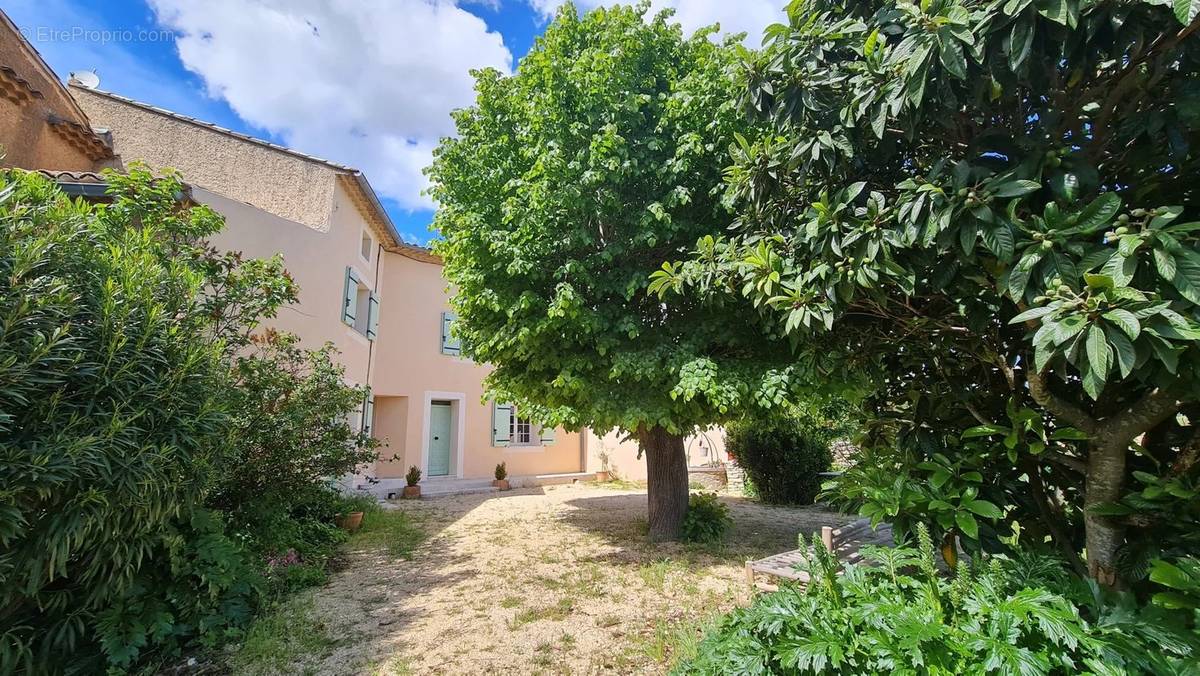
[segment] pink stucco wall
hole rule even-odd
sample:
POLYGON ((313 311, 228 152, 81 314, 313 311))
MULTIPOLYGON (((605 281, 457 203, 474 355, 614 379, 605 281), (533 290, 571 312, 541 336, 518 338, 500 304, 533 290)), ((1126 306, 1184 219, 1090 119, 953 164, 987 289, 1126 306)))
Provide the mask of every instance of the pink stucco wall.
POLYGON ((467 478, 491 478, 496 464, 505 461, 509 475, 516 476, 583 471, 584 459, 580 434, 558 430, 553 445, 492 447, 492 402, 483 400, 482 381, 489 369, 464 358, 441 354, 441 314, 448 309, 448 295, 441 266, 389 253, 383 268, 379 292, 381 300, 379 336, 373 378, 376 397, 376 434, 388 443, 376 470, 381 478, 401 477, 412 464, 426 471, 429 402, 446 399, 452 402, 455 432, 452 447, 452 474, 467 478), (462 453, 462 467, 454 466, 459 445, 462 453))
POLYGON ((226 228, 211 241, 218 249, 242 251, 247 257, 264 258, 281 253, 287 269, 299 287, 299 302, 282 308, 277 317, 266 323, 271 327, 298 335, 304 347, 317 348, 329 341, 338 349, 349 383, 369 384, 368 364, 371 354, 371 345, 363 335, 341 321, 342 302, 346 267, 351 265, 369 286, 375 283, 378 248, 373 249, 370 262, 360 256, 361 233, 364 224, 346 195, 339 189, 335 196, 329 227, 323 232, 201 188, 193 188, 193 198, 226 216, 226 228))
MULTIPOLYGON (((601 436, 589 430, 586 435, 587 472, 609 471, 616 478, 631 481, 644 481, 647 474, 645 457, 638 458, 638 445, 636 441, 623 438, 622 434, 614 431, 601 436)), ((710 428, 686 437, 684 444, 689 466, 697 467, 717 462, 728 462, 728 457, 725 448, 725 436, 722 428, 710 428)))

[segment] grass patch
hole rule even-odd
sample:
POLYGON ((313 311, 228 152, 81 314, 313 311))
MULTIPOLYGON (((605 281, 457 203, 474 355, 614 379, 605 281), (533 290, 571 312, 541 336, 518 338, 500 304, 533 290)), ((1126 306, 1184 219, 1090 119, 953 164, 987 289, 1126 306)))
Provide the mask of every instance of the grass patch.
POLYGON ((516 607, 520 605, 523 599, 517 596, 507 596, 499 602, 500 607, 508 609, 516 607))
POLYGON ((382 549, 392 556, 410 560, 415 550, 426 538, 426 534, 410 513, 399 510, 377 510, 365 512, 361 529, 350 538, 349 546, 358 549, 382 549))
POLYGON ((638 643, 639 650, 647 658, 659 664, 674 663, 693 658, 696 654, 705 629, 708 625, 709 620, 692 620, 674 624, 658 619, 651 635, 642 639, 638 643))
POLYGON ((616 490, 645 490, 647 487, 647 482, 643 481, 631 481, 618 478, 614 478, 604 482, 596 482, 592 484, 598 487, 616 490))
POLYGON ((243 642, 231 658, 230 665, 234 674, 259 675, 295 672, 293 665, 309 656, 325 657, 338 643, 327 631, 326 625, 315 617, 313 600, 311 596, 306 595, 278 603, 258 617, 250 627, 243 642))
POLYGON ((574 603, 571 599, 563 597, 555 605, 538 608, 527 608, 516 614, 509 623, 509 629, 515 629, 523 625, 540 620, 562 620, 567 618, 573 609, 574 603))
POLYGON ((660 593, 664 591, 668 580, 673 573, 685 573, 689 571, 686 564, 670 559, 662 559, 651 563, 643 565, 637 569, 637 573, 646 586, 660 593))

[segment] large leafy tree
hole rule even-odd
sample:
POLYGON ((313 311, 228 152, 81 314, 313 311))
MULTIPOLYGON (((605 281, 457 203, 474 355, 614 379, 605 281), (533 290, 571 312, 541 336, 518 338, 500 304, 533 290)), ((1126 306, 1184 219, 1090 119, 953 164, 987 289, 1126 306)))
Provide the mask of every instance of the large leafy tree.
POLYGON ((1196 147, 1200 140, 1199 3, 1192 1, 985 0, 859 1, 796 0, 788 8, 789 23, 768 28, 766 49, 746 59, 744 103, 768 128, 739 142, 728 178, 740 211, 734 237, 703 241, 691 260, 656 273, 655 289, 691 289, 686 298, 729 292, 747 296, 762 309, 762 319, 792 335, 798 360, 822 360, 827 377, 847 382, 870 378, 878 442, 898 447, 918 462, 919 495, 881 495, 903 488, 891 466, 865 502, 882 519, 918 502, 946 533, 981 542, 997 535, 986 523, 1006 515, 1033 525, 1072 555, 1085 551, 1088 571, 1103 583, 1118 584, 1121 554, 1157 527, 1162 549, 1172 521, 1196 517, 1197 417, 1200 412, 1200 253, 1196 147), (1142 491, 1132 507, 1126 491, 1134 474, 1142 491), (1154 502, 1168 493, 1179 497, 1172 508, 1154 502))
POLYGON ((763 336, 739 322, 734 305, 687 303, 665 304, 647 291, 649 276, 664 260, 684 254, 700 236, 720 232, 732 221, 718 194, 736 119, 731 47, 714 44, 706 31, 686 39, 665 13, 647 18, 647 6, 595 10, 581 17, 568 3, 510 77, 491 69, 477 72, 477 103, 455 114, 458 136, 442 142, 429 173, 439 208, 434 224, 443 239, 434 246, 445 259, 445 275, 456 289, 457 331, 470 357, 496 366, 487 381, 489 396, 513 402, 542 422, 621 430, 637 438, 648 462, 650 535, 657 539, 676 538, 688 502, 683 436, 697 426, 712 423, 756 398, 767 400, 783 395, 761 376, 768 366, 751 350, 763 336))

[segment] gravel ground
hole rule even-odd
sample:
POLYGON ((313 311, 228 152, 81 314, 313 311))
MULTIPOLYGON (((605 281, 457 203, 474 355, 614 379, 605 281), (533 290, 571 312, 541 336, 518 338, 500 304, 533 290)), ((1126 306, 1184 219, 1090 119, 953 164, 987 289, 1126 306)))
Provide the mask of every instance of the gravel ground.
POLYGON ((295 665, 290 673, 345 674, 524 674, 665 673, 683 646, 696 643, 704 623, 748 599, 742 562, 795 547, 797 532, 812 533, 824 525, 840 526, 854 518, 817 507, 797 508, 769 507, 728 495, 722 498, 730 507, 735 527, 720 547, 649 543, 646 538, 645 491, 579 484, 400 502, 392 507, 410 513, 429 535, 410 561, 395 559, 380 550, 351 551, 346 568, 328 585, 314 592, 313 614, 336 641, 328 654, 295 665))

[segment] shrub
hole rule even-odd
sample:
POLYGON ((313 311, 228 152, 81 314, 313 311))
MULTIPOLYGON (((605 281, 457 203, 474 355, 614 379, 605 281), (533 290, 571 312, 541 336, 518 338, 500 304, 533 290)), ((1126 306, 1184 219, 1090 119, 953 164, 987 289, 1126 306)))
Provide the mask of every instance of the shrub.
POLYGON ((763 501, 774 504, 811 504, 820 490, 821 480, 819 473, 828 471, 832 462, 830 447, 831 436, 829 432, 801 418, 748 419, 726 428, 726 449, 744 469, 747 477, 763 501))
POLYGON ((16 170, 0 172, 0 326, 0 480, 0 617, 0 673, 22 668, 98 670, 103 662, 128 666, 148 644, 172 645, 192 634, 208 635, 242 619, 255 583, 239 559, 242 549, 223 535, 220 515, 197 510, 215 468, 225 463, 230 448, 228 354, 240 345, 253 316, 268 314, 293 292, 277 262, 244 262, 214 254, 198 242, 221 228, 221 218, 204 206, 189 207, 176 200, 182 188, 173 176, 156 179, 136 167, 126 176, 110 176, 111 205, 96 206, 70 200, 45 178, 16 170))
POLYGON ((344 368, 335 361, 331 344, 316 350, 301 350, 294 335, 269 331, 253 339, 251 347, 236 358, 233 371, 236 385, 231 394, 237 443, 229 460, 225 463, 209 502, 214 506, 235 512, 258 509, 262 504, 291 504, 299 496, 312 497, 311 487, 353 471, 356 467, 376 459, 378 442, 348 421, 362 408, 368 394, 365 389, 345 385, 344 368))
POLYGON ((700 493, 691 495, 687 512, 682 525, 682 536, 684 541, 705 543, 716 542, 721 540, 732 523, 727 506, 720 502, 716 493, 700 493))
POLYGON ((416 466, 411 466, 405 477, 408 486, 416 486, 420 481, 422 473, 416 466))
POLYGON ((507 476, 506 463, 502 462, 495 466, 494 476, 497 481, 504 480, 507 476))
POLYGON ((815 536, 810 551, 812 581, 805 587, 789 586, 779 592, 758 597, 751 607, 734 611, 703 639, 696 657, 676 669, 681 674, 743 673, 832 674, 896 673, 925 674, 1064 674, 1185 673, 1184 662, 1195 650, 1171 616, 1134 608, 1127 602, 1101 607, 1077 603, 1062 595, 1065 575, 1060 564, 1029 555, 986 561, 975 568, 959 567, 956 578, 941 577, 934 565, 934 549, 928 533, 919 528, 921 547, 869 548, 865 554, 876 566, 849 564, 839 576, 837 562, 815 536))

